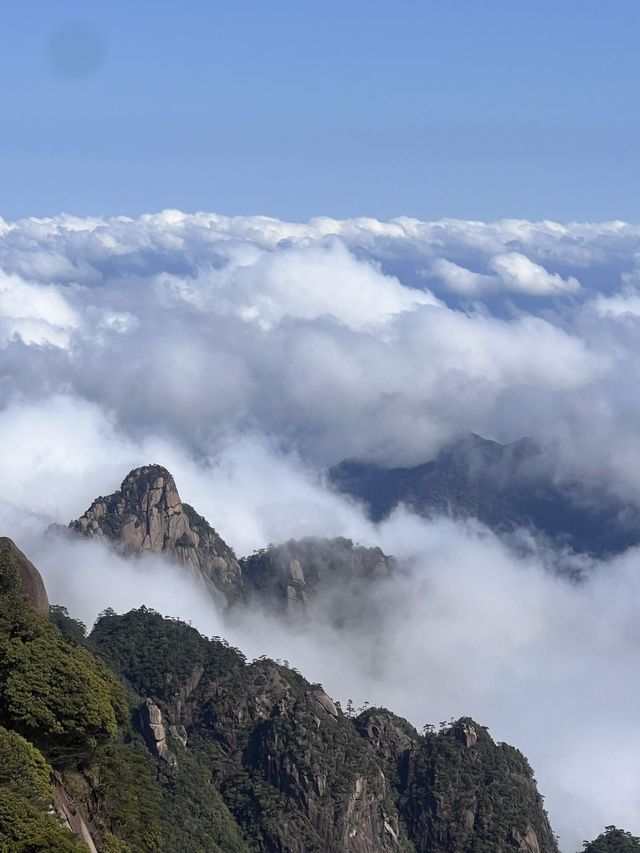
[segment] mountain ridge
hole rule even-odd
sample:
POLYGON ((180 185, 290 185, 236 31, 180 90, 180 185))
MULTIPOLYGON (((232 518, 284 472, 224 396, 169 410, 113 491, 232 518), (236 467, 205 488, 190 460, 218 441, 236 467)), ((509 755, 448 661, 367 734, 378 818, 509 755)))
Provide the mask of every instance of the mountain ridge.
POLYGON ((79 518, 70 522, 67 529, 73 534, 105 540, 121 554, 129 557, 155 553, 165 555, 188 570, 218 602, 230 605, 245 603, 252 600, 277 611, 293 613, 311 601, 318 590, 339 582, 353 585, 360 581, 368 583, 390 575, 397 570, 396 561, 377 548, 365 548, 344 537, 307 537, 269 546, 239 559, 208 521, 189 504, 181 500, 174 478, 166 468, 155 463, 134 469, 127 474, 120 488, 110 495, 97 497, 79 518))
MULTIPOLYGON (((383 707, 344 712, 318 684, 312 684, 295 670, 264 658, 249 663, 240 652, 218 638, 208 639, 185 623, 142 607, 121 615, 105 610, 89 635, 62 607, 51 607, 56 626, 36 611, 21 585, 12 550, 0 552, 0 834, 0 850, 114 853, 313 853, 559 853, 529 762, 516 748, 493 741, 485 727, 468 717, 418 733, 409 723, 383 707)), ((636 839, 612 826, 587 849, 633 850, 636 839)))
MULTIPOLYGON (((0 737, 26 737, 40 767, 49 768, 56 787, 43 786, 38 815, 41 839, 62 839, 60 826, 47 810, 53 806, 78 839, 41 849, 76 850, 82 842, 98 853, 144 853, 154 851, 208 853, 388 853, 449 853, 451 837, 460 848, 500 842, 495 850, 526 851, 517 838, 535 838, 539 853, 558 853, 528 764, 516 751, 494 743, 482 727, 466 718, 445 731, 420 735, 405 721, 382 709, 371 709, 355 718, 341 710, 318 684, 312 684, 294 670, 265 658, 251 662, 219 638, 208 639, 180 620, 168 619, 145 607, 120 615, 105 610, 85 639, 74 620, 56 609, 57 627, 35 611, 21 589, 11 556, 7 550, 0 568, 0 660, 7 686, 0 685, 0 737), (479 784, 482 778, 502 780, 513 793, 496 798, 479 784), (470 816, 460 825, 440 807, 446 803, 456 812, 461 797, 470 816), (485 816, 489 803, 501 816, 485 816), (433 780, 447 777, 448 783, 439 789, 433 780), (439 841, 445 826, 449 840, 439 841)), ((0 850, 6 837, 34 846, 30 825, 11 823, 0 809, 0 850)), ((6 787, 0 766, 0 803, 6 787)))
POLYGON ((328 470, 328 483, 336 490, 358 500, 374 522, 382 521, 401 504, 422 517, 476 518, 499 534, 509 534, 520 528, 529 529, 556 545, 599 556, 620 552, 640 541, 640 509, 605 493, 601 488, 579 482, 559 478, 554 462, 534 440, 526 437, 504 444, 470 433, 444 447, 433 459, 412 467, 388 467, 359 460, 345 460, 328 470))

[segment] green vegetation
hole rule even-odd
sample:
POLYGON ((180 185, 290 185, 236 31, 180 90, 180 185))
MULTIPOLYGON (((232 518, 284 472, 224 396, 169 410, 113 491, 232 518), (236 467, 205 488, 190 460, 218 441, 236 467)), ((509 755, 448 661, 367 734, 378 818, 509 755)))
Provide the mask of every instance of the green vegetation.
POLYGON ((523 837, 532 829, 536 834, 541 850, 556 851, 557 847, 530 767, 525 757, 516 749, 505 744, 495 744, 484 728, 466 717, 436 733, 424 735, 410 763, 406 787, 400 798, 400 808, 410 836, 418 853, 436 853, 454 850, 464 853, 491 853, 506 848, 519 836, 523 837))
POLYGON ((49 610, 49 619, 60 631, 66 638, 71 640, 77 644, 83 644, 86 639, 86 627, 84 623, 71 617, 65 607, 58 605, 50 605, 49 610))
POLYGON ((193 673, 196 667, 206 667, 210 675, 225 674, 230 670, 244 665, 245 659, 239 651, 220 641, 206 639, 195 629, 176 619, 168 619, 144 606, 119 616, 112 611, 105 611, 97 621, 89 639, 90 648, 103 658, 109 666, 123 677, 141 697, 151 696, 167 700, 193 673))
POLYGON ((237 824, 212 777, 214 767, 219 763, 216 748, 197 737, 189 740, 189 748, 178 752, 178 765, 173 774, 163 774, 164 810, 163 827, 166 840, 166 849, 172 851, 188 850, 192 853, 248 853, 249 849, 237 824))
POLYGON ((42 755, 35 747, 24 738, 15 732, 0 727, 0 787, 8 789, 32 802, 50 803, 52 793, 50 780, 51 776, 51 769, 42 755))
POLYGON ((19 732, 41 748, 49 760, 59 764, 88 755, 100 744, 114 737, 126 714, 123 691, 114 675, 87 651, 68 642, 46 618, 35 613, 21 594, 15 568, 5 552, 0 557, 0 588, 5 592, 0 597, 0 724, 19 732))
POLYGON ((106 826, 114 836, 126 840, 130 853, 141 853, 163 849, 161 821, 163 808, 162 796, 157 784, 157 771, 154 762, 141 741, 137 740, 126 744, 111 744, 103 750, 99 758, 97 783, 91 792, 98 805, 98 813, 108 816, 106 826))
POLYGON ((595 840, 590 842, 586 841, 583 844, 583 849, 582 853, 640 853, 640 839, 628 832, 618 828, 612 825, 605 828, 604 832, 598 836, 595 840))
POLYGON ((0 850, 23 851, 49 850, 64 853, 77 853, 84 848, 75 843, 72 836, 49 811, 53 797, 51 782, 51 769, 42 755, 32 744, 15 732, 0 727, 0 850))
POLYGON ((55 853, 86 853, 86 847, 75 842, 71 833, 62 827, 59 821, 39 805, 35 805, 9 788, 0 787, 0 850, 15 853, 41 853, 46 850, 55 853))

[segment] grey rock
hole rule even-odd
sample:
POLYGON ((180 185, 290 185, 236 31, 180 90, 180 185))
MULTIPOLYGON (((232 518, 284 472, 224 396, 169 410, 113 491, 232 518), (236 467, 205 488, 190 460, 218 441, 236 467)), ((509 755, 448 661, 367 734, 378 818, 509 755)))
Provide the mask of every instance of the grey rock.
POLYGON ((212 527, 187 504, 182 503, 173 477, 166 469, 158 465, 148 465, 131 471, 122 483, 121 488, 110 496, 97 498, 80 518, 70 523, 69 528, 76 533, 91 538, 105 538, 124 555, 141 555, 147 553, 164 553, 185 567, 212 592, 221 591, 229 600, 238 595, 242 584, 242 573, 235 555, 212 527))
POLYGON ((48 615, 49 609, 49 603, 44 583, 38 570, 9 537, 0 537, 0 552, 6 555, 17 569, 19 574, 22 593, 27 597, 34 610, 43 615, 48 615))
POLYGON ((168 747, 165 727, 161 710, 151 699, 147 698, 141 708, 140 713, 143 734, 152 752, 158 757, 169 764, 169 766, 175 766, 177 762, 176 758, 172 751, 168 747))

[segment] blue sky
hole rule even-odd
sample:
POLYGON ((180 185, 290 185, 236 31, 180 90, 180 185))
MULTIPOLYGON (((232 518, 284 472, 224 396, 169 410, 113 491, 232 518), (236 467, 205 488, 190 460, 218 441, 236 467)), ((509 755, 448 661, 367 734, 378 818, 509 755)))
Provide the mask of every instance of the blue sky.
POLYGON ((315 215, 437 218, 444 216, 488 219, 514 217, 593 220, 638 218, 640 7, 636 2, 474 0, 316 3, 287 0, 194 0, 181 4, 152 0, 93 2, 24 0, 4 7, 0 38, 0 72, 3 79, 0 138, 0 215, 9 218, 66 211, 81 214, 132 214, 169 207, 266 214, 300 220, 315 215))

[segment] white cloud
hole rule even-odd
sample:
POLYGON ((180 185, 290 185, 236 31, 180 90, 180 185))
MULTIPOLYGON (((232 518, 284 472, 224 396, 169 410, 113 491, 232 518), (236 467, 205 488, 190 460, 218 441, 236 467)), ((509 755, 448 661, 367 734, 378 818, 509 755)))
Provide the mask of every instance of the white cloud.
POLYGON ((200 310, 223 315, 231 313, 249 322, 255 322, 265 329, 271 328, 287 317, 306 320, 330 317, 354 329, 364 329, 384 323, 403 311, 409 311, 420 305, 437 305, 442 304, 428 292, 402 286, 396 278, 384 275, 375 265, 355 259, 339 241, 333 241, 325 247, 289 248, 270 253, 248 245, 226 248, 228 263, 221 269, 201 269, 195 278, 186 280, 177 276, 161 276, 158 283, 172 291, 177 296, 200 310))
POLYGON ((442 280, 450 291, 463 295, 472 296, 478 296, 488 291, 494 290, 499 283, 496 277, 473 272, 464 267, 440 257, 433 263, 432 272, 442 280))
POLYGON ((626 289, 623 291, 611 296, 598 295, 593 301, 593 307, 595 311, 599 316, 604 317, 608 316, 613 317, 623 318, 627 317, 632 318, 640 316, 640 293, 633 289, 626 289))
MULTIPOLYGON (((296 638, 258 620, 224 627, 247 651, 288 657, 339 696, 381 702, 421 722, 470 712, 531 757, 557 827, 571 844, 613 821, 633 827, 638 782, 632 708, 637 705, 637 552, 597 567, 589 585, 571 586, 548 573, 558 554, 520 558, 484 530, 441 522, 428 525, 401 512, 380 528, 373 528, 352 504, 322 488, 321 469, 351 455, 393 464, 423 462, 463 429, 506 440, 526 434, 555 445, 561 460, 558 476, 576 476, 639 502, 640 345, 636 325, 640 227, 622 223, 478 222, 317 218, 307 223, 167 211, 134 219, 53 218, 0 224, 0 391, 0 465, 2 530, 32 548, 45 524, 77 517, 97 494, 113 491, 131 467, 155 461, 172 469, 182 492, 241 553, 293 535, 349 535, 413 561, 414 571, 381 593, 387 609, 378 637, 339 638, 318 618, 315 632, 296 638), (610 731, 617 731, 628 750, 610 747, 610 731)), ((37 553, 53 592, 88 619, 102 606, 126 607, 146 603, 220 632, 220 619, 168 567, 155 562, 137 572, 83 542, 70 550, 43 549, 37 553)))
POLYGON ((520 252, 510 252, 497 255, 491 260, 491 267, 501 278, 507 289, 530 295, 541 296, 563 293, 573 293, 580 289, 580 282, 572 276, 566 279, 557 274, 551 274, 542 266, 532 261, 520 252))
POLYGON ((67 347, 69 343, 69 332, 79 325, 79 318, 56 286, 47 287, 26 282, 16 275, 5 275, 0 270, 0 330, 5 341, 17 335, 24 343, 38 345, 49 344, 60 347, 67 347))

